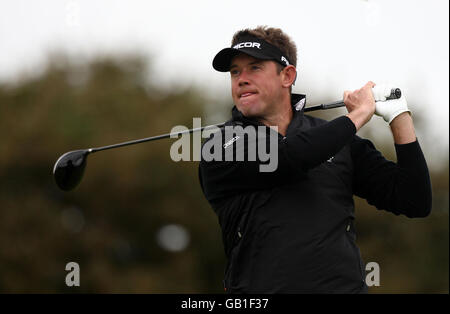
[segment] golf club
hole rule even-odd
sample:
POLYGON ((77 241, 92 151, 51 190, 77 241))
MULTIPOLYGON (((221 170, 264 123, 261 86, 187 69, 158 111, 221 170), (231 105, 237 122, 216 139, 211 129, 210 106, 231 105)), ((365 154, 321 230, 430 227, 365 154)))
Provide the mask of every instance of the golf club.
MULTIPOLYGON (((53 174, 57 185, 61 190, 68 191, 74 189, 81 181, 86 165, 88 155, 100 151, 131 145, 157 140, 187 133, 191 133, 204 130, 223 127, 226 123, 221 123, 219 124, 206 126, 173 133, 169 133, 161 135, 135 140, 120 143, 101 147, 78 150, 68 152, 60 156, 56 162, 53 169, 53 174)), ((320 110, 325 110, 345 106, 344 101, 336 101, 336 102, 309 107, 304 109, 305 112, 320 110)), ((401 97, 401 91, 399 88, 391 89, 391 95, 386 99, 396 99, 401 97)))

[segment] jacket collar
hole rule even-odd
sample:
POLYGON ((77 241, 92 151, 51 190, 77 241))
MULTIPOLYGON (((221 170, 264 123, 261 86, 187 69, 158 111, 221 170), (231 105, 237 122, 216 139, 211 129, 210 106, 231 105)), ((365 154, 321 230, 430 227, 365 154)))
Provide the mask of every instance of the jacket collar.
POLYGON ((300 94, 291 94, 291 104, 293 108, 294 111, 299 111, 303 112, 306 102, 306 95, 300 94))

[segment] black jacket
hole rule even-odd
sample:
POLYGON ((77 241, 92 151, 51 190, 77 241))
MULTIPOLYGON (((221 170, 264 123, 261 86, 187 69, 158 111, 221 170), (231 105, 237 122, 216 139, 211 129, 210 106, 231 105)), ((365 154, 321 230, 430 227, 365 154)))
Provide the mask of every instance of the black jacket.
MULTIPOLYGON (((272 172, 259 172, 261 161, 206 161, 203 157, 199 165, 199 178, 203 192, 218 217, 222 230, 225 252, 228 259, 224 282, 227 293, 355 293, 366 292, 365 269, 355 239, 353 194, 363 198, 378 208, 410 217, 423 217, 429 215, 431 208, 431 186, 427 165, 418 142, 396 146, 397 163, 386 160, 371 142, 356 136, 355 126, 348 117, 342 116, 329 122, 306 115, 298 106, 305 96, 292 94, 293 114, 285 138, 278 133, 278 168, 272 172)), ((225 125, 263 126, 257 122, 246 118, 234 107, 232 111, 232 119, 225 125)), ((219 141, 223 154, 227 153, 223 145, 227 140, 223 129, 205 141, 204 146, 219 141)), ((245 142, 245 152, 248 153, 249 142, 245 142)), ((267 134, 275 133, 267 127, 267 134)), ((237 147, 237 142, 230 145, 237 147)))

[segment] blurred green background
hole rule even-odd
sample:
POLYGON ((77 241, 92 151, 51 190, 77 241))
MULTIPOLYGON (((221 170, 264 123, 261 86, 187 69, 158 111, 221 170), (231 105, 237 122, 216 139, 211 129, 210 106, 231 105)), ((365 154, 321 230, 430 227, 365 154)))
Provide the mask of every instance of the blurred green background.
MULTIPOLYGON (((0 293, 223 293, 222 280, 225 262, 220 229, 215 215, 201 192, 197 172, 198 162, 172 162, 169 153, 173 138, 98 153, 89 158, 83 181, 75 190, 68 192, 58 190, 52 176, 53 165, 60 155, 71 150, 101 146, 170 132, 176 124, 192 128, 192 117, 202 117, 204 122, 213 107, 219 123, 229 118, 231 100, 218 101, 198 86, 162 89, 155 84, 148 58, 138 55, 100 57, 82 62, 73 60, 63 54, 54 54, 41 74, 0 85, 0 185, 0 293), (81 287, 67 287, 65 283, 65 264, 77 261, 81 271, 81 287)), ((381 266, 380 286, 369 288, 370 293, 448 293, 449 245, 448 220, 448 153, 445 164, 434 166, 431 174, 433 187, 433 211, 426 219, 410 219, 381 211, 356 198, 356 215, 357 241, 365 263, 376 262, 381 266)), ((378 149, 395 161, 392 139, 374 141, 378 149)), ((314 114, 328 119, 337 113, 314 114)), ((416 117, 416 127, 420 127, 420 118, 416 117)))

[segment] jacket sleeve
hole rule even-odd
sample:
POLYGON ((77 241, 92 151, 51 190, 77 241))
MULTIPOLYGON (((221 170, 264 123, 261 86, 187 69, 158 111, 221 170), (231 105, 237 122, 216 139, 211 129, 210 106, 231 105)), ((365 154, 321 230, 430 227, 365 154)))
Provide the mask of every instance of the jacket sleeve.
MULTIPOLYGON (((255 161, 246 160, 242 161, 236 161, 236 152, 243 148, 244 156, 248 156, 250 146, 247 141, 243 146, 235 142, 233 161, 217 160, 206 161, 204 157, 204 147, 202 147, 202 156, 199 167, 199 178, 202 189, 207 199, 211 200, 257 189, 267 189, 287 183, 294 178, 298 179, 305 175, 308 170, 320 164, 335 154, 353 139, 356 129, 352 121, 346 115, 328 122, 305 130, 290 128, 284 137, 275 132, 277 137, 275 140, 278 146, 275 155, 270 154, 271 158, 277 158, 275 171, 261 171, 261 165, 268 162, 262 162, 257 153, 255 161)), ((217 136, 219 131, 208 140, 220 143, 222 157, 230 147, 224 148, 223 143, 227 143, 222 131, 221 136, 217 136)), ((270 147, 270 136, 266 136, 266 147, 270 147)), ((210 142, 208 146, 214 146, 210 142)))
POLYGON ((410 218, 417 217, 425 217, 429 215, 431 211, 432 199, 432 192, 430 179, 426 161, 419 144, 417 140, 411 143, 399 145, 395 143, 395 148, 397 156, 397 163, 386 160, 370 141, 355 136, 355 140, 351 144, 354 167, 354 175, 353 188, 354 194, 367 200, 369 204, 376 206, 379 209, 386 210, 398 215, 402 214, 410 218))

